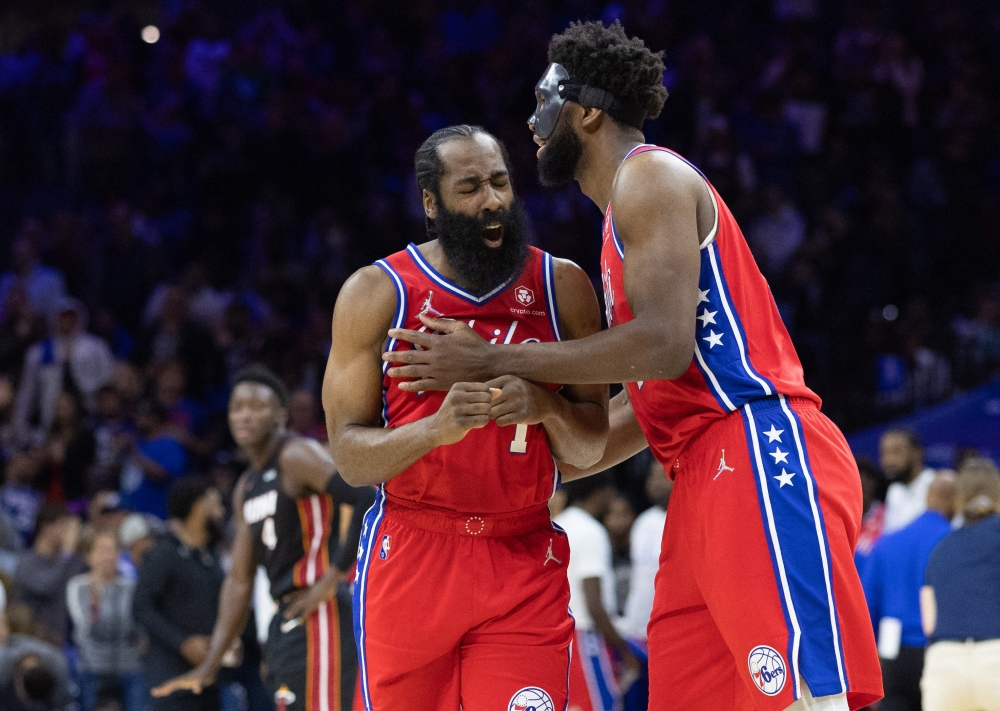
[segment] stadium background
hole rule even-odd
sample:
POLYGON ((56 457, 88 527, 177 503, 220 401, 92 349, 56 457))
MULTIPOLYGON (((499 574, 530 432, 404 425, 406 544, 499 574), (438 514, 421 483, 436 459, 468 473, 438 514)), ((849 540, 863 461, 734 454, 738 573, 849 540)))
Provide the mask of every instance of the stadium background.
MULTIPOLYGON (((147 400, 166 408, 169 434, 185 447, 187 473, 210 473, 224 486, 239 470, 223 420, 228 377, 249 361, 266 362, 298 392, 294 425, 303 432, 322 434, 317 396, 329 343, 329 317, 340 285, 354 270, 423 237, 423 217, 414 183, 412 153, 431 131, 453 123, 479 123, 507 142, 517 191, 530 210, 537 245, 582 265, 596 279, 600 214, 573 185, 557 192, 539 188, 527 121, 548 38, 573 19, 622 19, 628 31, 665 53, 668 100, 662 117, 645 125, 647 140, 679 150, 701 168, 729 203, 760 262, 804 363, 807 383, 822 396, 828 416, 848 432, 942 401, 1000 374, 1000 86, 1000 8, 986 0, 655 0, 636 2, 335 2, 82 2, 7 0, 0 9, 0 449, 0 468, 29 467, 31 484, 47 498, 69 500, 82 513, 96 492, 113 487, 116 463, 66 462, 59 445, 101 425, 92 412, 62 417, 51 430, 30 433, 13 426, 25 352, 48 333, 56 281, 40 297, 24 299, 15 272, 33 253, 89 311, 89 330, 107 344, 116 361, 109 384, 125 404, 125 421, 147 400)), ((625 467, 617 479, 637 509, 644 504, 638 472, 625 467)))

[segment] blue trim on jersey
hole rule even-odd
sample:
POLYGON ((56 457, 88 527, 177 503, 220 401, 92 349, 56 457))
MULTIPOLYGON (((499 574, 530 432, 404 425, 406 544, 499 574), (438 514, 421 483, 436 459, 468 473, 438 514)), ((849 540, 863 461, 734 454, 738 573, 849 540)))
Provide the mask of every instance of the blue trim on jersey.
POLYGON ((384 517, 385 511, 386 496, 383 484, 378 487, 375 501, 365 515, 358 553, 357 571, 353 595, 354 633, 359 656, 360 685, 366 711, 372 711, 372 703, 368 686, 367 656, 365 650, 365 631, 367 579, 374 550, 378 547, 376 543, 380 524, 384 517))
POLYGON ((801 423, 782 395, 777 398, 747 403, 741 409, 752 462, 761 513, 789 635, 786 661, 795 699, 801 698, 800 678, 805 678, 814 697, 846 693, 847 687, 839 622, 833 593, 829 546, 815 485, 801 434, 801 423))
POLYGON ((733 306, 728 287, 717 251, 717 243, 713 242, 701 250, 701 267, 699 279, 699 300, 696 311, 696 338, 695 359, 713 395, 723 410, 731 411, 754 399, 773 396, 776 392, 774 386, 754 369, 750 361, 745 333, 739 314, 733 306))
POLYGON ((550 254, 543 252, 543 279, 550 323, 556 341, 562 341, 555 286, 553 259, 550 254))
POLYGON ((406 250, 420 270, 433 282, 457 296, 477 305, 483 305, 506 289, 518 275, 515 275, 485 295, 479 296, 475 295, 452 282, 435 270, 420 252, 416 245, 410 242, 406 250))
POLYGON ((621 162, 636 155, 640 154, 640 149, 647 148, 642 153, 653 151, 658 151, 665 152, 681 160, 696 171, 708 184, 710 182, 703 172, 693 163, 683 156, 667 148, 653 144, 642 144, 632 149, 621 162))
POLYGON ((616 707, 616 693, 617 689, 604 640, 596 631, 586 629, 580 630, 581 646, 581 664, 584 668, 585 676, 588 682, 588 693, 595 711, 614 711, 616 707))
MULTIPOLYGON (((403 328, 407 311, 407 292, 403 281, 396 271, 383 259, 375 262, 375 265, 379 267, 390 277, 397 294, 397 304, 392 323, 394 328, 403 328)), ((387 395, 388 389, 384 382, 387 371, 390 366, 390 362, 384 362, 382 366, 383 374, 383 395, 382 420, 384 426, 388 426, 389 421, 388 412, 388 400, 387 395)), ((398 340, 394 338, 389 340, 386 346, 386 351, 393 351, 398 340)))

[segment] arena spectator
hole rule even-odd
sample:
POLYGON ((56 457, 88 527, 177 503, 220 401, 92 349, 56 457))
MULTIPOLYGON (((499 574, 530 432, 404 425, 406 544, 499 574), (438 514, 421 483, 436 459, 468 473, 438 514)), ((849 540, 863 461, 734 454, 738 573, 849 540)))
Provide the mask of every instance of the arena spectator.
POLYGON ((78 508, 82 508, 82 502, 87 492, 87 477, 94 462, 96 445, 93 430, 89 423, 78 395, 73 390, 63 390, 56 401, 53 413, 53 419, 44 443, 46 477, 48 481, 47 496, 48 500, 74 502, 78 508))
POLYGON ((884 503, 885 493, 888 484, 881 472, 872 461, 865 457, 859 457, 856 461, 861 479, 863 511, 861 530, 855 552, 855 564, 862 579, 864 579, 865 571, 870 559, 872 549, 882 534, 884 523, 885 507, 884 503))
POLYGON ((898 530, 914 520, 926 509, 927 493, 935 474, 934 470, 924 465, 922 444, 918 435, 911 430, 899 429, 890 429, 883 434, 879 446, 881 468, 890 482, 886 495, 885 512, 883 530, 885 534, 898 530))
POLYGON ((36 525, 37 529, 32 549, 23 554, 17 565, 14 575, 12 600, 23 603, 31 610, 39 636, 60 646, 65 645, 68 629, 68 616, 66 604, 66 586, 70 578, 82 571, 86 564, 75 554, 80 535, 81 523, 79 518, 69 514, 62 504, 46 504, 39 512, 36 525))
POLYGON ((654 579, 659 566, 660 549, 667 512, 667 508, 674 482, 668 478, 659 462, 654 459, 650 463, 646 481, 646 495, 653 504, 637 517, 630 533, 631 576, 628 599, 625 608, 625 614, 620 626, 624 636, 645 642, 647 635, 646 629, 652 612, 654 589, 654 579))
POLYGON ((23 289, 33 310, 45 317, 53 315, 60 300, 66 295, 65 282, 62 274, 50 267, 43 265, 38 257, 35 241, 40 227, 37 221, 28 220, 22 227, 22 234, 11 245, 11 264, 13 268, 0 275, 0 311, 6 307, 11 290, 17 286, 23 289))
POLYGON ((66 661, 60 650, 54 646, 37 638, 16 632, 8 629, 7 612, 7 598, 3 584, 0 581, 0 698, 3 702, 5 711, 10 707, 11 711, 18 709, 33 696, 37 699, 46 695, 39 692, 45 689, 51 690, 51 699, 59 703, 55 704, 60 708, 69 700, 69 676, 66 661), (33 694, 26 694, 21 675, 26 666, 40 666, 50 671, 55 679, 50 683, 38 684, 33 694), (29 665, 23 662, 30 657, 29 665))
POLYGON ((54 304, 50 336, 29 348, 19 382, 14 417, 15 430, 22 443, 37 443, 43 440, 53 422, 57 400, 64 389, 74 391, 79 395, 88 411, 92 410, 97 390, 112 377, 112 356, 107 344, 99 338, 86 332, 86 309, 78 299, 62 298, 54 304))
POLYGON ((628 596, 631 570, 630 549, 630 534, 636 515, 628 498, 618 492, 611 501, 602 523, 607 531, 612 548, 612 566, 615 582, 615 605, 614 610, 616 617, 624 614, 625 603, 628 596))
POLYGON ((24 356, 31 344, 43 338, 45 334, 45 320, 32 308, 23 285, 15 283, 8 289, 4 303, 0 308, 0 372, 12 375, 20 374, 23 368, 24 356))
POLYGON ((119 541, 123 549, 127 552, 132 571, 137 578, 137 572, 141 567, 145 556, 155 545, 154 533, 146 517, 141 514, 132 514, 123 521, 118 531, 119 541))
POLYGON ((187 455, 182 445, 168 432, 167 412, 155 400, 147 400, 140 404, 137 423, 141 438, 129 437, 127 441, 129 455, 120 477, 125 506, 136 513, 147 513, 162 519, 167 518, 167 504, 168 492, 173 482, 187 474, 187 455))
POLYGON ((34 538, 36 527, 36 518, 43 503, 43 494, 34 487, 42 467, 40 457, 27 452, 21 452, 14 455, 6 464, 6 475, 4 484, 0 489, 0 506, 13 522, 25 545, 29 545, 34 538))
POLYGON ((326 423, 320 422, 318 400, 314 392, 302 389, 292 393, 289 401, 288 414, 288 430, 303 436, 313 438, 324 443, 327 439, 326 423))
MULTIPOLYGON (((215 546, 220 535, 224 511, 219 493, 204 479, 191 477, 176 482, 171 489, 167 506, 170 529, 143 558, 133 604, 134 618, 150 638, 149 648, 143 660, 143 673, 148 684, 153 687, 190 670, 204 660, 217 613, 219 596, 224 574, 215 546)), ((197 696, 184 692, 151 701, 153 711, 217 711, 220 702, 218 687, 213 685, 197 696)))
POLYGON ((939 541, 951 532, 951 520, 955 513, 955 493, 954 476, 950 473, 938 473, 929 488, 926 511, 901 529, 884 536, 875 544, 862 581, 876 634, 882 667, 885 695, 881 706, 891 711, 921 711, 920 680, 923 666, 926 638, 922 630, 920 612, 920 591, 924 583, 924 574, 930 554, 939 541))
POLYGON ((140 647, 139 632, 132 619, 132 606, 135 582, 118 573, 118 544, 114 530, 99 531, 92 534, 86 545, 86 556, 90 571, 70 579, 67 589, 67 603, 73 626, 73 639, 79 651, 80 699, 82 711, 95 711, 98 706, 98 698, 116 692, 123 711, 144 711, 147 690, 140 673, 140 647))
POLYGON ((5 711, 59 711, 65 706, 67 692, 66 687, 48 661, 33 653, 21 655, 14 663, 7 679, 0 678, 0 696, 4 701, 5 711))
POLYGON ((553 520, 566 533, 570 544, 571 555, 567 570, 570 586, 570 606, 574 613, 576 636, 570 674, 569 706, 576 706, 610 709, 621 703, 621 691, 616 680, 609 672, 612 668, 607 649, 613 649, 634 681, 640 674, 640 663, 613 624, 616 607, 611 543, 607 532, 600 522, 607 512, 616 491, 608 472, 569 482, 563 486, 567 494, 567 508, 553 520), (600 680, 595 678, 599 673, 605 675, 600 680))
POLYGON ((963 527, 945 537, 932 552, 926 570, 926 586, 921 592, 921 608, 925 632, 929 639, 921 684, 924 711, 994 711, 1000 708, 1000 557, 1000 472, 991 460, 972 457, 965 462, 956 479, 956 507, 966 520, 963 527))

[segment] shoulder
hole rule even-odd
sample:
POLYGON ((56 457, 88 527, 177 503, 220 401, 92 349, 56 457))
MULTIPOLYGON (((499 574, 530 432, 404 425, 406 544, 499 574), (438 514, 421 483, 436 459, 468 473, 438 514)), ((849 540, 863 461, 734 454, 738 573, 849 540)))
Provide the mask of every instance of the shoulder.
POLYGON ((616 217, 633 206, 642 206, 648 203, 673 204, 680 198, 697 199, 704 189, 704 180, 694 167, 675 154, 662 150, 652 150, 633 156, 625 161, 618 173, 612 188, 612 200, 615 205, 616 217), (659 203, 668 198, 670 203, 659 203))
POLYGON ((281 467, 293 466, 305 463, 313 463, 318 460, 327 461, 332 465, 332 457, 323 445, 315 439, 302 436, 293 436, 285 443, 278 456, 278 462, 281 467))
POLYGON ((351 300, 369 299, 374 297, 389 298, 395 299, 396 288, 388 272, 380 266, 373 264, 360 269, 349 277, 341 289, 338 302, 344 299, 351 300))

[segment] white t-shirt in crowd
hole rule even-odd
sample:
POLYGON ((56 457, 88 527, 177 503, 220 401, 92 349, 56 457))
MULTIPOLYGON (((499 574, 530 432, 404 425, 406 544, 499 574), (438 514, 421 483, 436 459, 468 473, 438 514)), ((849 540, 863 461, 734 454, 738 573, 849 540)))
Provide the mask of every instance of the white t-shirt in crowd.
POLYGON ((612 549, 609 536, 603 525, 583 509, 571 505, 555 518, 554 522, 564 530, 568 536, 571 554, 567 572, 571 592, 570 607, 578 629, 593 629, 593 621, 588 611, 583 585, 583 580, 596 577, 601 579, 602 602, 609 615, 614 619, 615 601, 615 592, 612 562, 612 549))
POLYGON ((894 482, 888 488, 886 497, 883 535, 901 529, 913 521, 926 511, 928 490, 935 476, 935 470, 931 468, 926 468, 910 483, 894 482))
POLYGON ((619 629, 623 636, 645 640, 647 636, 647 627, 653 606, 655 576, 658 569, 661 544, 666 517, 666 512, 661 506, 653 506, 645 511, 635 519, 630 535, 631 577, 629 592, 625 607, 625 615, 620 622, 619 629))

